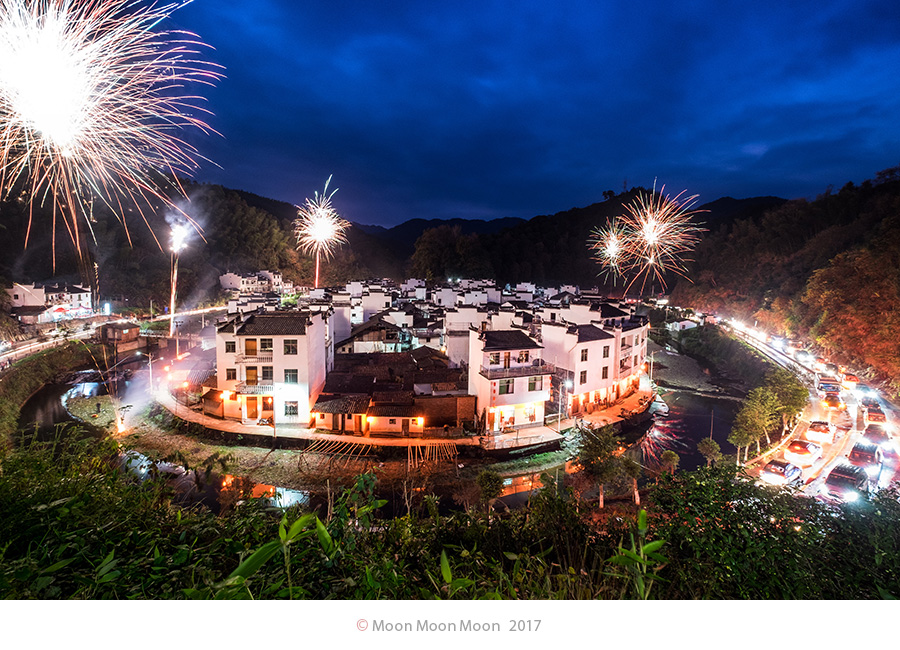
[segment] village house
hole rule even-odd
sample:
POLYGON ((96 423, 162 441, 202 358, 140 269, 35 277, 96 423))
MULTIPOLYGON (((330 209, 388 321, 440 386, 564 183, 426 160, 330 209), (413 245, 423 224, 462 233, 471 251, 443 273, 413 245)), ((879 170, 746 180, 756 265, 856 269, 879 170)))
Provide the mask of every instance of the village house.
POLYGON ((329 326, 330 311, 285 311, 281 312, 261 312, 233 317, 217 328, 216 341, 216 393, 204 401, 214 404, 217 397, 221 402, 212 412, 220 417, 254 423, 263 418, 274 418, 275 422, 308 425, 312 406, 324 386, 327 372, 333 367, 333 341, 329 326))
POLYGON ((496 434, 504 431, 543 425, 545 404, 550 398, 551 379, 556 367, 542 359, 543 347, 531 338, 521 329, 499 330, 480 330, 473 328, 469 330, 470 339, 469 343, 468 388, 469 394, 476 396, 478 413, 488 434, 496 434))

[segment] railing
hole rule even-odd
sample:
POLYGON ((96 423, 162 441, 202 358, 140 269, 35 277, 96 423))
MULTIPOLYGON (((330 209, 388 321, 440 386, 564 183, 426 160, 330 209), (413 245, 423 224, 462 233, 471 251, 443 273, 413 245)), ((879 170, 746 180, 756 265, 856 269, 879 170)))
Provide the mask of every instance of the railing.
POLYGON ((256 354, 240 354, 236 355, 236 363, 273 363, 273 352, 260 352, 256 354))
POLYGON ((480 370, 480 374, 489 380, 532 376, 551 374, 556 372, 556 365, 549 363, 542 363, 537 365, 517 366, 506 368, 492 368, 481 366, 480 370))
POLYGON ((269 394, 273 393, 273 380, 262 380, 254 384, 249 384, 245 382, 239 382, 236 386, 236 392, 240 394, 248 394, 252 395, 263 394, 269 394))

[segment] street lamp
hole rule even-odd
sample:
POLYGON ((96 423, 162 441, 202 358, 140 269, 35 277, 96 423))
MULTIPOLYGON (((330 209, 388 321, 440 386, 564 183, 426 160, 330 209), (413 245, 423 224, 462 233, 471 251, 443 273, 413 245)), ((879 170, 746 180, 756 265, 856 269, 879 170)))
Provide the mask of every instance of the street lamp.
POLYGON ((275 416, 275 412, 274 397, 267 397, 266 400, 271 407, 271 423, 273 430, 273 444, 277 436, 275 416))
MULTIPOLYGON (((563 399, 564 391, 572 387, 572 382, 567 378, 561 382, 558 394, 558 433, 561 433, 561 422, 563 418, 563 411, 562 404, 566 403, 566 416, 567 414, 567 400, 563 399)), ((566 371, 566 375, 568 378, 568 371, 566 371)))

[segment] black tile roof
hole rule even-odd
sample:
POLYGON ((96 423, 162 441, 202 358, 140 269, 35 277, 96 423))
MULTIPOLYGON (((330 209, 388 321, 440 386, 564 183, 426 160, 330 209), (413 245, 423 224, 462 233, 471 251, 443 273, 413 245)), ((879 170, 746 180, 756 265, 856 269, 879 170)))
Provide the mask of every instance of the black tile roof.
POLYGON ((629 313, 608 303, 593 303, 591 306, 591 311, 598 311, 601 318, 605 319, 610 318, 621 318, 628 317, 629 313))
POLYGON ((615 339, 614 335, 592 324, 576 325, 579 343, 598 340, 611 339, 615 339))
POLYGON ((539 349, 543 347, 532 339, 521 330, 502 330, 496 331, 489 330, 482 332, 481 337, 484 342, 483 351, 539 349))
POLYGON ((237 328, 236 336, 268 336, 291 335, 305 335, 309 319, 308 315, 294 312, 295 313, 276 313, 252 314, 237 328))
POLYGON ((311 411, 318 413, 347 414, 361 414, 366 412, 369 405, 370 399, 367 395, 354 395, 341 397, 337 397, 330 395, 320 395, 311 411))

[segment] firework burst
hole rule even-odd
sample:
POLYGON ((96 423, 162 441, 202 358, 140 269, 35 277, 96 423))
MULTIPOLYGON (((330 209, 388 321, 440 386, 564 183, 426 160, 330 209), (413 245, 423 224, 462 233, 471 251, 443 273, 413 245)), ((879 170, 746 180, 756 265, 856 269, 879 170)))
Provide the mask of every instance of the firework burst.
POLYGON ((307 199, 303 207, 298 206, 298 217, 294 222, 294 230, 297 241, 297 249, 306 253, 315 253, 316 260, 315 287, 319 287, 320 256, 326 259, 332 257, 337 247, 347 242, 345 231, 351 224, 338 215, 331 202, 331 198, 337 190, 337 188, 328 194, 328 186, 331 180, 329 176, 322 194, 316 192, 313 199, 307 199))
POLYGON ((673 198, 666 195, 664 185, 658 193, 655 188, 650 194, 639 194, 633 202, 627 205, 625 214, 594 230, 588 243, 604 273, 614 278, 631 276, 626 286, 626 291, 640 278, 642 292, 648 282, 658 281, 664 289, 666 273, 674 273, 686 278, 685 260, 684 255, 692 250, 699 241, 702 229, 695 224, 694 216, 702 211, 693 209, 698 195, 684 197, 684 191, 673 198))
POLYGON ((48 203, 52 205, 54 245, 58 214, 80 255, 82 251, 81 224, 91 227, 90 208, 95 197, 107 204, 123 222, 123 202, 140 206, 154 198, 172 206, 164 187, 170 183, 183 195, 176 177, 193 173, 203 157, 178 134, 186 127, 209 133, 201 98, 186 93, 187 86, 215 83, 222 76, 219 68, 200 59, 203 45, 193 33, 153 30, 186 2, 162 4, 132 0, 0 0, 0 192, 6 196, 16 188, 24 188, 31 206, 48 203))

